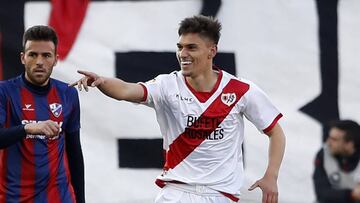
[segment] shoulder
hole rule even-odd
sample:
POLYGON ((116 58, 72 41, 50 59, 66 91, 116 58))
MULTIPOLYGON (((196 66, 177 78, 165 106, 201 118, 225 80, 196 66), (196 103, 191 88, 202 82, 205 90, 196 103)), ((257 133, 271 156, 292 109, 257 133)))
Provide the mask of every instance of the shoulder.
POLYGON ((181 72, 179 71, 173 71, 173 72, 166 74, 161 74, 156 77, 159 78, 160 78, 164 80, 173 80, 174 78, 178 78, 182 76, 181 72))
POLYGON ((0 81, 0 90, 2 91, 9 90, 13 90, 14 87, 19 86, 19 81, 20 81, 19 77, 15 77, 15 78, 8 79, 6 80, 0 81))
POLYGON ((259 96, 257 95, 266 95, 266 93, 254 82, 248 79, 244 78, 238 78, 238 79, 242 84, 243 85, 248 87, 248 92, 249 92, 248 94, 259 96))
POLYGON ((237 77, 223 70, 221 70, 223 79, 225 81, 232 81, 238 84, 238 85, 249 86, 249 87, 254 84, 254 83, 249 80, 245 79, 246 78, 237 77))
POLYGON ((222 71, 222 78, 221 80, 222 86, 224 89, 224 91, 227 91, 236 92, 241 95, 243 95, 250 91, 251 83, 241 78, 239 78, 235 76, 224 71, 222 71))
POLYGON ((6 87, 8 82, 6 81, 0 81, 0 88, 1 90, 5 88, 6 87))
POLYGON ((6 93, 6 91, 7 81, 0 81, 0 93, 1 97, 4 97, 6 93))
POLYGON ((0 86, 10 85, 14 84, 18 84, 21 80, 21 74, 20 76, 14 77, 9 79, 3 80, 0 81, 0 86))
POLYGON ((181 76, 181 73, 178 71, 174 71, 168 74, 161 74, 157 76, 153 79, 146 82, 144 83, 149 84, 149 83, 166 84, 171 83, 173 81, 177 81, 175 80, 181 76))
POLYGON ((64 93, 68 95, 70 95, 77 96, 78 94, 76 88, 68 85, 69 84, 62 81, 52 78, 51 77, 51 81, 52 85, 56 87, 56 89, 62 93, 64 93))
POLYGON ((65 85, 67 88, 68 84, 60 80, 52 78, 50 78, 52 84, 58 87, 65 88, 65 85))
POLYGON ((315 165, 322 165, 324 158, 324 152, 325 148, 324 147, 320 149, 317 153, 315 159, 315 165))

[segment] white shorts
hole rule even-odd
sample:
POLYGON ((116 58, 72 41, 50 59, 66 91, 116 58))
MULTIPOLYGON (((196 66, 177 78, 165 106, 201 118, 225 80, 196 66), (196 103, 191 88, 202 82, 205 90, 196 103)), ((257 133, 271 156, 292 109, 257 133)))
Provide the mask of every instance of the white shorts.
POLYGON ((168 183, 162 189, 157 196, 154 203, 235 203, 227 197, 215 190, 209 188, 205 186, 193 186, 184 184, 168 183))

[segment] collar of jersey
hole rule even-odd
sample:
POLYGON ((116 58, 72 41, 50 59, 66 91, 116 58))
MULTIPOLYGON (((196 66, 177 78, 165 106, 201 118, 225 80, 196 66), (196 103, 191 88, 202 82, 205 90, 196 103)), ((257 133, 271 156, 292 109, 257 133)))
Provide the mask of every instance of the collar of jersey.
POLYGON ((218 76, 217 81, 214 86, 210 92, 199 92, 195 90, 195 89, 191 87, 191 86, 187 81, 185 76, 184 79, 186 85, 193 94, 197 99, 199 102, 204 103, 211 97, 218 88, 220 84, 222 77, 222 70, 215 66, 214 65, 213 69, 218 71, 218 76))
POLYGON ((21 76, 23 82, 26 88, 30 90, 31 92, 42 95, 46 95, 50 90, 51 85, 49 80, 48 85, 42 86, 35 85, 29 82, 25 77, 25 73, 24 72, 21 76))

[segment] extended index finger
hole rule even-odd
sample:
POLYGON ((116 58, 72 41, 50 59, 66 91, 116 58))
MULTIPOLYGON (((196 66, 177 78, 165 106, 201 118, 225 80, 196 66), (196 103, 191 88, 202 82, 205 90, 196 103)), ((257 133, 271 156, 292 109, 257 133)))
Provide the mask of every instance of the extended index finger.
POLYGON ((95 77, 95 74, 91 72, 87 71, 79 70, 77 70, 78 73, 88 77, 95 77))
MULTIPOLYGON (((88 71, 78 70, 77 71, 78 73, 83 75, 87 77, 94 77, 94 74, 88 71)), ((78 83, 82 81, 80 80, 82 79, 78 80, 74 82, 69 84, 68 86, 72 86, 73 87, 80 84, 78 83)))

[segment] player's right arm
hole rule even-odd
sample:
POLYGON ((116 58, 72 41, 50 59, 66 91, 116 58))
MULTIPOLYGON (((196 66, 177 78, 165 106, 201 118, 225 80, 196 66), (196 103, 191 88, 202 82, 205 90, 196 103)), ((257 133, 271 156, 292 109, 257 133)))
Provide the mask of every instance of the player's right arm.
POLYGON ((110 97, 119 100, 124 100, 132 102, 143 102, 145 93, 143 86, 137 83, 129 83, 117 78, 102 77, 92 72, 84 71, 79 70, 78 73, 82 74, 83 78, 69 85, 72 86, 78 86, 79 90, 85 89, 87 92, 89 86, 93 87, 97 87, 101 92, 110 97))
POLYGON ((60 127, 56 122, 49 120, 37 123, 31 123, 23 125, 14 126, 9 128, 5 128, 0 125, 0 149, 3 149, 18 142, 22 140, 26 137, 27 134, 32 134, 34 135, 39 134, 44 135, 49 138, 51 138, 58 135, 60 131, 60 127))

